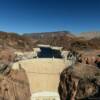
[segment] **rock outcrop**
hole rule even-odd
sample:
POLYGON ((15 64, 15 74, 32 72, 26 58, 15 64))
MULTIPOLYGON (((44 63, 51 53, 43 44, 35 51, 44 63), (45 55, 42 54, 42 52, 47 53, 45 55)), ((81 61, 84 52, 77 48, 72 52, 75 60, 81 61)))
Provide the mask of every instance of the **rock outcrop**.
POLYGON ((82 63, 93 65, 98 66, 96 67, 100 68, 100 60, 99 53, 100 55, 100 50, 92 50, 90 51, 84 51, 79 54, 82 56, 79 57, 79 61, 82 63))
POLYGON ((64 69, 60 76, 60 82, 59 84, 58 91, 60 95, 60 99, 63 100, 74 100, 70 98, 74 97, 73 96, 73 94, 76 99, 77 100, 84 100, 82 99, 88 100, 86 99, 90 100, 88 99, 93 98, 91 99, 96 98, 96 100, 99 98, 100 98, 100 69, 96 67, 91 65, 78 63, 78 64, 73 65, 75 66, 71 66, 68 68, 64 69))
POLYGON ((30 90, 27 76, 26 75, 25 70, 20 67, 20 70, 13 70, 10 66, 4 65, 3 64, 1 69, 0 67, 0 100, 30 100, 31 94, 30 95, 30 90))

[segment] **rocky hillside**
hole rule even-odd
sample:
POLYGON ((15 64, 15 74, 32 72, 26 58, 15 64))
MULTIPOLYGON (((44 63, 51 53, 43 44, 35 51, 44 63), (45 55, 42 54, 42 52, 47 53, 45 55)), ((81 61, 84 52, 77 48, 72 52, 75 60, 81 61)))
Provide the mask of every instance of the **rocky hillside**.
POLYGON ((91 39, 99 37, 100 39, 100 32, 83 32, 79 35, 82 37, 86 38, 87 39, 91 39))
MULTIPOLYGON (((100 40, 98 36, 98 39, 94 38, 90 39, 89 40, 84 38, 85 37, 77 37, 68 31, 59 31, 57 32, 52 32, 38 33, 24 34, 24 36, 31 36, 32 38, 37 40, 36 44, 48 44, 56 46, 62 46, 66 49, 72 49, 70 48, 75 49, 81 50, 86 49, 88 50, 89 49, 100 49, 100 44, 99 46, 100 40)), ((96 34, 100 35, 99 33, 96 34)), ((91 35, 91 33, 88 34, 91 35)))
POLYGON ((9 48, 11 49, 24 50, 31 50, 34 45, 34 41, 35 42, 31 37, 22 36, 15 33, 11 33, 3 32, 0 31, 0 47, 1 51, 3 49, 9 48))
POLYGON ((97 38, 94 38, 90 40, 89 39, 90 45, 91 43, 94 48, 99 48, 100 50, 100 37, 95 37, 97 38))
POLYGON ((67 31, 58 31, 54 32, 48 32, 34 33, 26 33, 22 36, 30 36, 34 38, 38 39, 42 38, 40 39, 44 38, 42 39, 47 38, 52 38, 57 36, 61 37, 59 36, 66 36, 73 37, 74 36, 71 32, 67 31))
POLYGON ((88 40, 86 39, 81 37, 77 37, 72 34, 68 31, 54 32, 39 33, 35 33, 27 34, 20 35, 16 33, 12 33, 2 32, 1 30, 0 35, 0 50, 8 49, 29 51, 30 49, 31 51, 34 46, 35 48, 37 44, 48 44, 56 46, 61 46, 65 48, 63 49, 76 49, 81 50, 96 49, 100 49, 100 38, 98 37, 99 38, 95 38, 88 40))
POLYGON ((100 96, 100 69, 99 69, 94 66, 86 64, 76 63, 78 64, 76 64, 73 66, 71 66, 63 70, 60 76, 60 81, 59 85, 58 90, 60 97, 61 100, 74 100, 74 99, 70 99, 74 94, 75 99, 76 100, 90 100, 96 98, 94 99, 99 100, 100 96))

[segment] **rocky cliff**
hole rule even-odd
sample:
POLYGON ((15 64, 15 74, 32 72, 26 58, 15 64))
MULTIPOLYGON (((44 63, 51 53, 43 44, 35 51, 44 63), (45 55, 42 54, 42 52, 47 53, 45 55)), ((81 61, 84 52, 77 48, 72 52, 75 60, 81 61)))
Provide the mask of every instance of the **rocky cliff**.
POLYGON ((94 99, 98 100, 100 97, 100 69, 99 69, 96 67, 91 65, 78 63, 73 66, 70 66, 70 67, 63 70, 60 76, 60 81, 58 89, 60 96, 61 100, 74 100, 70 98, 74 97, 73 96, 73 94, 75 99, 76 97, 76 100, 89 100, 94 99))
POLYGON ((28 79, 24 70, 25 69, 20 68, 20 70, 13 70, 11 67, 11 66, 6 65, 6 67, 2 66, 2 69, 0 65, 0 100, 30 100, 31 94, 30 95, 30 90, 29 86, 28 79))

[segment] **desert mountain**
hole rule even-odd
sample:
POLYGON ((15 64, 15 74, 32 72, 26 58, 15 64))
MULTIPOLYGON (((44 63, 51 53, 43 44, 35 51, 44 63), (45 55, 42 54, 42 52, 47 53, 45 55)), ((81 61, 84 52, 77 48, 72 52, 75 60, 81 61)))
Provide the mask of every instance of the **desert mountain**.
POLYGON ((16 50, 26 50, 24 51, 32 50, 33 47, 36 47, 37 44, 48 44, 56 46, 61 46, 68 50, 72 48, 73 49, 83 50, 86 49, 84 50, 93 49, 100 49, 100 40, 99 36, 98 38, 93 38, 89 40, 86 39, 81 37, 77 37, 68 31, 51 32, 39 33, 33 33, 20 35, 16 33, 12 33, 4 32, 0 31, 0 50, 2 50, 6 48, 8 48, 16 50))
POLYGON ((34 38, 32 39, 37 39, 37 41, 38 39, 37 44, 49 44, 55 46, 62 46, 66 49, 72 49, 70 48, 77 49, 75 48, 80 49, 86 49, 91 48, 91 47, 86 39, 79 37, 79 38, 72 34, 71 32, 67 31, 60 31, 56 32, 52 32, 38 33, 25 34, 22 36, 28 36, 34 38))
POLYGON ((12 33, 4 32, 0 31, 0 49, 9 48, 13 49, 11 48, 16 49, 18 49, 25 50, 23 49, 27 50, 31 49, 33 47, 34 41, 31 37, 22 36, 16 33, 12 33))
POLYGON ((73 37, 74 36, 71 32, 67 31, 58 31, 54 32, 48 32, 34 33, 25 33, 24 36, 30 36, 34 38, 40 39, 41 38, 49 38, 47 37, 52 38, 58 36, 68 36, 73 37))
POLYGON ((79 35, 82 37, 86 38, 87 39, 91 39, 99 37, 100 39, 100 32, 83 32, 79 35))

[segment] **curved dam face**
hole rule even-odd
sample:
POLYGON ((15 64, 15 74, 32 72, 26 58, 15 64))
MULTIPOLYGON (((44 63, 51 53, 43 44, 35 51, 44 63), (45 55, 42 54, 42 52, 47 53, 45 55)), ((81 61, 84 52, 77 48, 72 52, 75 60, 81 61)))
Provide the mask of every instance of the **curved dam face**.
POLYGON ((56 92, 57 94, 59 82, 59 78, 60 74, 62 71, 66 66, 66 64, 68 65, 71 63, 68 61, 64 61, 64 59, 50 58, 37 58, 35 59, 25 60, 14 63, 13 68, 14 69, 19 69, 20 67, 20 66, 25 69, 27 75, 29 80, 31 93, 32 94, 45 91, 52 92, 56 92))
POLYGON ((29 81, 30 85, 31 92, 34 93, 32 92, 45 91, 43 90, 50 91, 57 91, 57 89, 59 81, 59 77, 60 73, 65 67, 65 65, 64 60, 60 59, 44 58, 36 58, 38 59, 34 59, 28 60, 20 61, 14 64, 13 67, 14 68, 16 69, 19 68, 19 63, 21 67, 24 68, 28 76, 29 81))

